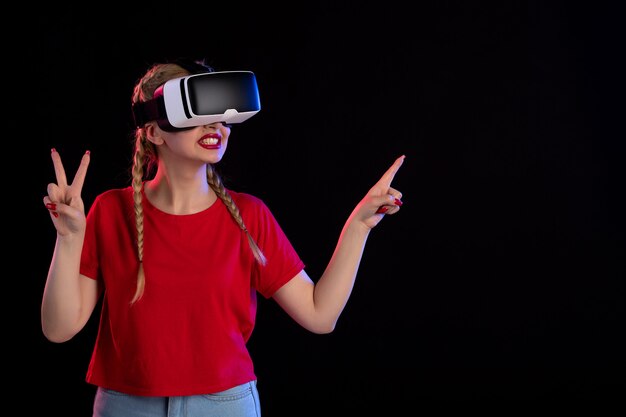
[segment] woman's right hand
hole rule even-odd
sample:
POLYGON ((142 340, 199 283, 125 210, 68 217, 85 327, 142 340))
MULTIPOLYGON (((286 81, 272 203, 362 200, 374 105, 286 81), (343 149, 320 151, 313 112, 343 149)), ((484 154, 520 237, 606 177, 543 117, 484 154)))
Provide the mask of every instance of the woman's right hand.
POLYGON ((86 223, 86 218, 81 193, 90 159, 90 155, 89 150, 84 154, 71 184, 68 184, 66 174, 60 156, 56 150, 52 149, 51 156, 53 161, 56 178, 56 183, 49 183, 47 189, 47 194, 43 200, 50 213, 51 218, 57 231, 58 235, 63 236, 84 232, 86 223))

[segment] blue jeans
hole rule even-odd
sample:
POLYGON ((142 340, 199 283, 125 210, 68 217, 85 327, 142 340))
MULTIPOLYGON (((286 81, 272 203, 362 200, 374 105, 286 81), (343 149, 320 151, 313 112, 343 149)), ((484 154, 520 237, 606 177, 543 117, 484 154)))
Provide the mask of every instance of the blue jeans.
POLYGON ((213 416, 226 417, 261 417, 259 398, 256 381, 252 381, 214 394, 168 397, 151 397, 130 395, 107 389, 98 388, 95 397, 93 411, 93 417, 209 417, 213 416))

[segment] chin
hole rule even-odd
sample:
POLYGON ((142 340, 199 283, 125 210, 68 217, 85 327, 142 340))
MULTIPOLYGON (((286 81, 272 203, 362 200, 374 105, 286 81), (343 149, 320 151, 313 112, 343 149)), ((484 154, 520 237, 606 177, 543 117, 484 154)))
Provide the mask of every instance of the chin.
POLYGON ((212 164, 216 164, 220 162, 222 160, 223 156, 224 155, 219 155, 219 156, 208 158, 204 161, 207 163, 212 164))

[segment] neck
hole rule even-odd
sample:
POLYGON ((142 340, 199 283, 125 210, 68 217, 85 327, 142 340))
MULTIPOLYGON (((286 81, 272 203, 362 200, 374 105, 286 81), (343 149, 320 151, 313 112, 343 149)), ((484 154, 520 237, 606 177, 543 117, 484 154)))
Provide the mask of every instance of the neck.
POLYGON ((144 188, 146 196, 153 205, 162 211, 173 214, 193 214, 204 210, 211 206, 217 199, 215 192, 211 189, 207 182, 206 175, 206 166, 204 165, 199 169, 192 171, 179 171, 167 170, 164 165, 159 167, 153 180, 146 181, 144 188))

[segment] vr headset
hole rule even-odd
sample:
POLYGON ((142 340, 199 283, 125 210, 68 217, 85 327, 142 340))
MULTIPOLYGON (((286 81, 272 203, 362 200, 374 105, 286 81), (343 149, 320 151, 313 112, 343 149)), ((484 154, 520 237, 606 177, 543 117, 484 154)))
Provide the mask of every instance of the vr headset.
POLYGON ((224 71, 220 72, 208 72, 181 77, 169 80, 155 91, 154 98, 148 101, 133 104, 132 111, 136 127, 141 127, 148 121, 156 120, 160 128, 169 132, 174 132, 188 129, 197 126, 220 122, 227 124, 240 123, 255 115, 261 108, 257 83, 254 73, 249 71, 224 71))

